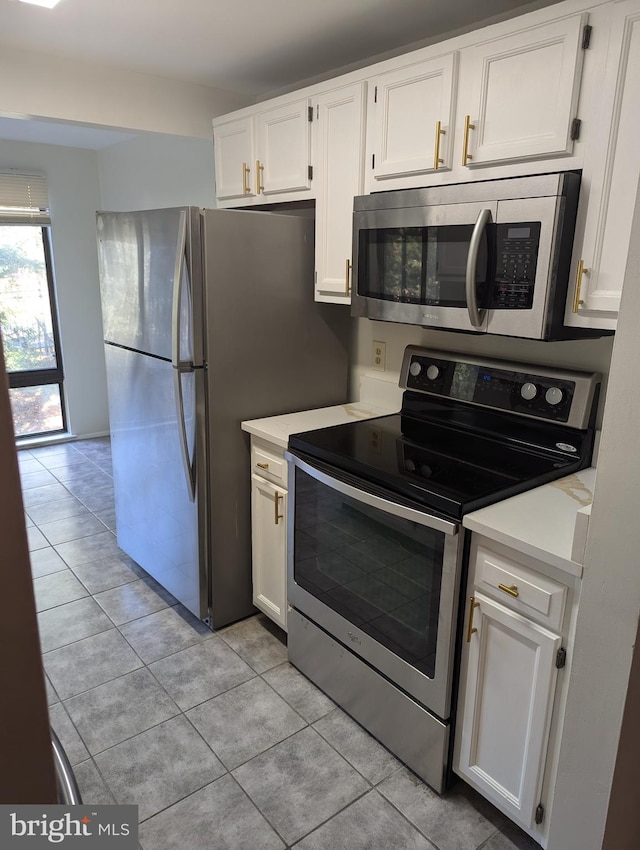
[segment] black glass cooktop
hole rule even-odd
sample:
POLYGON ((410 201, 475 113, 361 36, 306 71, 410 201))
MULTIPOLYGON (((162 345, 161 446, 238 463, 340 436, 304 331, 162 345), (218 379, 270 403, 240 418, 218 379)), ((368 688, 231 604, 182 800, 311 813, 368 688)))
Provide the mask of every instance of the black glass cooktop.
POLYGON ((420 418, 402 413, 330 427, 291 436, 288 447, 296 456, 309 459, 328 473, 375 492, 381 491, 448 517, 459 519, 466 513, 576 471, 588 464, 591 448, 590 433, 491 413, 435 404, 420 418))

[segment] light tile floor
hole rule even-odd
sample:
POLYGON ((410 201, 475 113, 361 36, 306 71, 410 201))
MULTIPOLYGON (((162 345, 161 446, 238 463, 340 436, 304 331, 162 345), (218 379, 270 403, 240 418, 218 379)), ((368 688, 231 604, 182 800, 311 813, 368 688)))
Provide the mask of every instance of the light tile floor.
POLYGON ((284 634, 260 614, 213 634, 117 547, 109 440, 99 439, 19 451, 19 458, 51 720, 74 767, 85 803, 137 803, 140 817, 140 841, 144 850, 254 850, 295 847, 301 850, 481 850, 539 850, 539 846, 462 782, 440 798, 288 663, 284 634))

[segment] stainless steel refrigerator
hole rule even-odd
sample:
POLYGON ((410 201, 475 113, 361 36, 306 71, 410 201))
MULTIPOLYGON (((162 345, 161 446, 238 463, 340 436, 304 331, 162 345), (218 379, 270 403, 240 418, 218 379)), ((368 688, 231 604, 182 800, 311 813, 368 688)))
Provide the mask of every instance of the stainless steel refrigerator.
POLYGON ((126 213, 97 213, 99 265, 113 458, 117 540, 122 549, 199 618, 215 629, 251 614, 250 446, 240 426, 241 420, 340 403, 346 400, 349 317, 341 306, 317 304, 313 299, 313 221, 302 217, 251 211, 205 210, 189 207, 126 213))

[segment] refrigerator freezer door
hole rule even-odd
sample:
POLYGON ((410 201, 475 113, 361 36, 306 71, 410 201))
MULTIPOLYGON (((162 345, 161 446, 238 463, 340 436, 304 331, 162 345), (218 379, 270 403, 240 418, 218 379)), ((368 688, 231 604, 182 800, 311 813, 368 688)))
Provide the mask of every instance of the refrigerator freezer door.
MULTIPOLYGON (((165 588, 200 619, 208 615, 208 586, 198 534, 198 500, 192 501, 184 470, 181 446, 181 424, 176 416, 176 372, 169 362, 106 344, 106 355, 112 439, 117 536, 119 546, 165 588)), ((186 433, 193 439, 196 411, 196 383, 202 370, 181 374, 186 433)))
MULTIPOLYGON (((174 332, 175 325, 174 293, 182 286, 182 290, 189 289, 191 279, 199 280, 201 272, 199 211, 194 207, 126 213, 97 213, 98 246, 104 334, 105 341, 170 360, 175 353, 174 332)), ((193 325, 190 315, 183 315, 181 325, 184 333, 195 334, 194 342, 183 339, 181 357, 186 360, 187 354, 197 365, 201 364, 201 330, 193 325)), ((194 314, 199 316, 200 304, 193 303, 194 314)), ((191 309, 186 299, 182 299, 184 309, 191 309)))

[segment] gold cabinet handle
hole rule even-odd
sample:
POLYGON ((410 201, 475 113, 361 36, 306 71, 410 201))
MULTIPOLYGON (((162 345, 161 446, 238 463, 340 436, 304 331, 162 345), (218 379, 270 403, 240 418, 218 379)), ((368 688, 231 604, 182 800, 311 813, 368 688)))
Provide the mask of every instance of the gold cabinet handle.
POLYGON ((269 463, 265 463, 267 462, 263 463, 258 463, 256 464, 258 468, 265 470, 268 470, 269 466, 269 463))
POLYGON ((575 287, 574 294, 573 313, 578 313, 580 305, 584 305, 584 301, 580 297, 583 274, 589 275, 589 270, 584 267, 584 261, 581 259, 578 264, 575 287))
POLYGON ((473 621, 474 611, 476 607, 479 607, 480 603, 476 601, 473 595, 470 599, 470 603, 467 628, 466 642, 470 644, 472 635, 477 632, 477 628, 473 628, 473 621))
POLYGON ((516 598, 519 597, 519 593, 518 589, 516 585, 507 586, 501 583, 498 586, 499 589, 508 594, 516 598))
POLYGON ((256 194, 260 195, 259 194, 264 191, 264 186, 262 183, 262 172, 264 171, 264 167, 261 163, 260 160, 256 160, 256 194))
POLYGON ((444 160, 440 156, 440 137, 446 134, 446 131, 441 128, 441 122, 437 120, 436 125, 435 139, 434 160, 434 169, 437 170, 440 164, 444 164, 444 160))
POLYGON ((469 139, 469 130, 475 130, 476 126, 475 124, 470 123, 470 115, 466 115, 465 117, 463 139, 463 145, 462 162, 463 166, 467 166, 467 161, 473 159, 472 155, 468 153, 469 139))
POLYGON ((283 515, 278 512, 279 501, 285 497, 277 491, 275 491, 275 495, 274 506, 275 510, 274 515, 274 521, 275 525, 279 525, 279 519, 283 519, 283 515))
POLYGON ((243 175, 242 179, 243 191, 243 195, 250 194, 250 188, 248 184, 248 176, 250 169, 244 161, 242 164, 243 175))
POLYGON ((345 295, 350 297, 351 291, 351 272, 352 266, 351 262, 348 258, 346 261, 345 276, 345 295))

